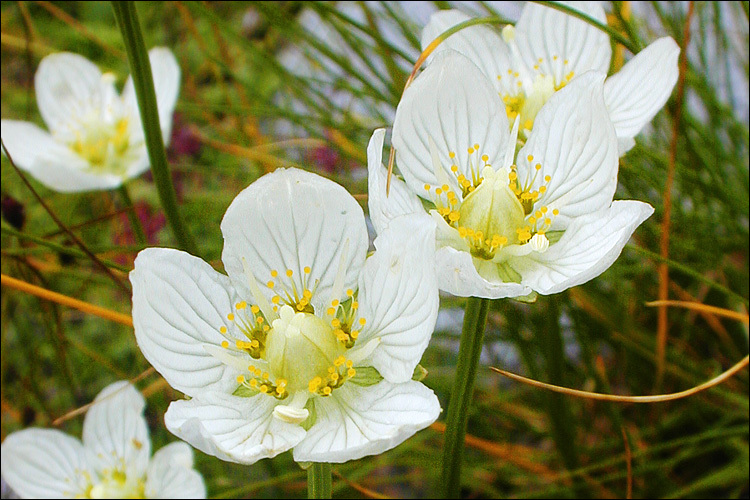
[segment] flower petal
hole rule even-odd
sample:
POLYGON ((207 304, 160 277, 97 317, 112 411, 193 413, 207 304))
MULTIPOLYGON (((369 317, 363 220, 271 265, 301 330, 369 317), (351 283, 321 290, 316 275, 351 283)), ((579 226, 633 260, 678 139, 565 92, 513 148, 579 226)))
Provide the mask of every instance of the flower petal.
POLYGON ((102 108, 103 100, 111 98, 111 93, 107 92, 103 96, 102 73, 96 65, 84 57, 73 53, 63 52, 49 55, 42 59, 35 74, 35 89, 38 107, 41 115, 51 132, 61 129, 75 117, 80 117, 94 110, 98 113, 102 108))
MULTIPOLYGON (((171 50, 165 47, 154 47, 149 52, 149 60, 151 66, 160 124, 164 143, 168 145, 170 137, 174 110, 179 93, 181 71, 177 61, 171 50)), ((129 76, 123 89, 122 99, 124 104, 131 109, 131 138, 134 142, 143 139, 143 132, 137 100, 131 75, 129 76)))
POLYGON ((653 213, 653 208, 646 203, 635 201, 615 201, 609 208, 574 219, 558 242, 550 246, 546 252, 541 254, 533 253, 521 258, 510 259, 512 267, 523 276, 523 284, 529 286, 542 295, 553 294, 586 282, 601 274, 617 259, 628 240, 637 227, 653 213))
POLYGON ((504 105, 496 91, 481 71, 467 58, 453 51, 444 51, 424 71, 405 92, 397 108, 392 138, 399 168, 411 190, 421 196, 427 197, 424 185, 441 186, 446 182, 460 196, 455 174, 449 168, 455 163, 460 173, 472 179, 471 165, 479 163, 479 155, 488 155, 488 163, 499 166, 505 152, 510 132, 504 105), (432 159, 433 148, 442 170, 436 173, 432 159), (467 151, 476 144, 480 146, 480 153, 467 151), (450 151, 456 153, 453 160, 449 155, 450 151))
POLYGON ((652 43, 640 52, 621 69, 618 73, 607 79, 604 85, 604 98, 618 138, 623 139, 633 138, 654 116, 664 105, 669 97, 678 78, 678 65, 679 47, 671 37, 664 37, 652 43))
POLYGON ((530 137, 517 156, 518 180, 536 179, 532 185, 538 190, 546 176, 550 177, 545 193, 541 195, 536 206, 547 206, 551 210, 557 208, 562 213, 553 220, 553 229, 564 228, 571 218, 602 209, 610 205, 616 187, 618 166, 617 141, 602 95, 602 88, 605 74, 590 72, 576 78, 567 86, 553 95, 538 114, 530 137), (542 164, 539 172, 534 168, 538 164, 542 164))
MULTIPOLYGON (((494 86, 498 92, 504 91, 501 78, 511 66, 511 56, 508 48, 496 31, 485 25, 476 25, 461 30, 451 35, 439 44, 427 60, 429 64, 437 54, 447 49, 451 49, 462 54, 476 64, 494 86)), ((426 49, 428 45, 445 31, 472 18, 458 10, 453 9, 434 12, 422 32, 421 42, 422 50, 426 49)))
MULTIPOLYGON (((527 2, 516 25, 516 40, 521 58, 529 70, 535 66, 539 66, 538 73, 553 76, 557 85, 564 82, 572 70, 576 76, 590 70, 606 73, 610 65, 611 53, 610 39, 606 33, 580 19, 552 8, 527 2)), ((601 22, 607 24, 606 15, 601 5, 597 2, 561 2, 601 22)))
POLYGON ((84 420, 82 440, 91 464, 98 471, 125 467, 127 474, 136 477, 141 477, 147 469, 151 452, 151 444, 147 424, 143 415, 145 401, 142 395, 127 381, 119 381, 107 386, 97 395, 84 420))
POLYGON ((192 397, 204 390, 231 392, 236 386, 236 371, 208 353, 204 347, 205 343, 219 346, 224 338, 218 330, 222 325, 233 326, 227 319, 227 314, 232 313, 236 302, 231 284, 228 278, 217 272, 202 260, 177 250, 156 248, 141 251, 135 261, 135 269, 129 274, 133 288, 133 317, 136 340, 145 357, 165 378, 172 387, 192 397))
MULTIPOLYGON (((439 289, 457 296, 489 298, 493 299, 524 296, 529 295, 532 291, 529 287, 521 284, 509 282, 503 282, 499 277, 493 276, 492 279, 487 279, 478 272, 473 257, 467 252, 457 250, 451 247, 438 248, 436 255, 436 261, 439 289)), ((494 263, 488 262, 486 266, 495 265, 494 263)))
POLYGON ((401 215, 416 213, 424 213, 424 209, 418 197, 409 191, 405 183, 392 174, 389 194, 386 196, 387 172, 381 162, 385 129, 377 129, 373 134, 368 145, 367 153, 368 161, 368 201, 369 215, 377 234, 383 232, 391 220, 401 215))
MULTIPOLYGON (((305 288, 312 290, 317 282, 317 288, 311 302, 317 309, 332 300, 332 289, 344 254, 344 271, 343 290, 354 287, 368 247, 368 240, 363 211, 354 198, 340 185, 315 174, 296 169, 278 169, 257 180, 239 194, 230 205, 221 223, 221 228, 225 242, 222 258, 226 270, 236 287, 245 292, 248 301, 252 295, 243 265, 243 258, 268 299, 283 290, 303 292, 305 288), (263 285, 269 280, 274 280, 274 289, 263 285), (278 277, 272 277, 272 270, 278 272, 278 277), (290 270, 293 277, 287 277, 290 270)), ((343 301, 345 295, 336 298, 343 301)))
POLYGON ((293 454, 297 462, 326 462, 339 463, 381 453, 395 447, 436 420, 441 412, 439 401, 433 392, 421 383, 412 381, 401 384, 391 384, 385 380, 375 385, 364 387, 349 382, 335 390, 330 397, 314 399, 316 421, 302 441, 294 447, 293 454))
POLYGON ((162 448, 154 454, 149 465, 145 485, 145 493, 147 498, 206 498, 206 489, 202 475, 193 469, 193 452, 191 447, 183 442, 174 442, 162 448))
POLYGON ((380 342, 372 355, 371 364, 390 382, 398 383, 410 380, 414 369, 420 360, 432 334, 437 316, 439 301, 434 257, 435 239, 435 223, 424 211, 421 215, 404 216, 394 219, 385 231, 378 236, 374 243, 377 251, 366 261, 361 277, 359 289, 360 317, 367 320, 357 341, 358 345, 365 345, 371 338, 379 338, 380 342))
POLYGON ((55 141, 51 135, 33 123, 13 120, 1 120, 2 139, 15 165, 31 174, 35 179, 54 191, 63 192, 75 192, 112 189, 122 184, 123 180, 120 176, 105 173, 99 174, 85 171, 90 165, 65 145, 55 141))
POLYGON ((94 474, 87 461, 81 442, 57 430, 45 429, 29 429, 9 434, 2 443, 2 456, 0 463, 2 476, 11 488, 22 498, 51 498, 74 497, 78 495, 84 495, 89 484, 85 476, 94 474))
POLYGON ((165 424, 170 431, 196 448, 223 460, 245 464, 251 464, 262 458, 271 458, 295 446, 305 435, 305 430, 298 425, 287 423, 273 416, 273 409, 278 403, 273 397, 263 394, 248 398, 213 392, 205 392, 188 401, 178 401, 171 403, 165 417, 165 424))

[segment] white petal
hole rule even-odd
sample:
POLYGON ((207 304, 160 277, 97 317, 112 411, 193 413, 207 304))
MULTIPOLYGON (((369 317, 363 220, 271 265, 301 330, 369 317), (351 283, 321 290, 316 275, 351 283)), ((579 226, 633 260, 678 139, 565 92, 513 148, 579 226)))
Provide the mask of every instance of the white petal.
MULTIPOLYGON (((553 76, 559 85, 572 70, 577 76, 589 70, 594 70, 606 73, 610 65, 611 53, 610 39, 606 33, 580 19, 552 8, 527 2, 516 26, 516 39, 521 57, 530 71, 535 64, 539 66, 539 73, 553 76)), ((588 15, 606 25, 606 15, 601 5, 597 2, 560 2, 588 15)))
POLYGON ((278 169, 257 180, 238 195, 230 205, 221 223, 225 243, 222 256, 226 271, 236 286, 250 297, 251 293, 242 263, 243 257, 268 299, 285 289, 291 293, 294 285, 300 296, 304 288, 303 281, 311 291, 319 280, 312 302, 317 309, 331 300, 332 289, 339 267, 342 253, 346 250, 344 266, 345 274, 343 289, 353 288, 368 247, 368 240, 363 211, 354 198, 340 185, 315 174, 296 169, 278 169), (273 290, 263 285, 272 279, 271 270, 279 272, 273 290), (306 275, 303 269, 309 265, 311 272, 306 275), (286 270, 292 270, 292 279, 287 277, 286 270))
POLYGON ((162 374, 172 387, 191 396, 205 389, 228 392, 236 387, 236 371, 209 354, 204 348, 205 344, 220 345, 224 338, 219 331, 221 326, 234 327, 234 323, 227 320, 227 315, 233 312, 236 301, 229 279, 217 272, 202 260, 180 251, 169 249, 146 249, 138 254, 130 279, 133 286, 133 317, 136 340, 146 359, 162 374))
POLYGON ((51 135, 34 124, 28 122, 12 120, 1 120, 2 140, 16 166, 29 173, 37 180, 50 189, 60 192, 75 192, 112 189, 122 184, 123 179, 117 175, 87 172, 89 164, 65 145, 55 141, 51 135))
POLYGON ((521 181, 537 177, 533 187, 538 188, 548 174, 551 178, 545 194, 541 195, 536 207, 547 206, 551 209, 559 208, 561 213, 553 222, 553 228, 565 227, 570 218, 602 209, 610 205, 616 186, 618 165, 617 140, 605 106, 602 94, 602 86, 605 75, 597 72, 589 72, 577 78, 564 88, 554 94, 538 114, 530 137, 517 156, 518 176, 521 181), (535 164, 541 164, 541 170, 535 171, 535 164), (533 156, 532 162, 527 159, 529 155, 533 156))
MULTIPOLYGON (((439 288, 456 296, 490 298, 492 299, 525 296, 533 291, 527 286, 510 282, 504 282, 498 277, 489 280, 478 273, 474 260, 468 252, 460 251, 450 247, 438 248, 436 255, 436 262, 439 288)), ((486 266, 495 265, 490 261, 486 266)))
MULTIPOLYGON (((443 185, 438 175, 448 179, 452 189, 460 196, 456 176, 449 168, 455 162, 459 172, 471 180, 470 160, 477 167, 480 155, 487 155, 489 163, 498 167, 504 155, 509 136, 509 125, 505 111, 505 107, 496 91, 482 72, 468 58, 448 49, 438 56, 424 71, 405 92, 397 108, 392 139, 395 147, 398 166, 411 190, 421 196, 427 197, 424 187, 426 183, 434 187, 443 185), (437 160, 444 172, 436 174, 433 167, 431 142, 434 146, 437 160), (480 153, 470 154, 467 149, 479 144, 480 153), (449 152, 455 152, 455 159, 450 159, 449 152)), ((476 171, 481 171, 482 163, 476 171)))
POLYGON ((551 245, 544 254, 532 253, 525 257, 510 260, 513 268, 523 276, 523 283, 541 294, 552 294, 589 281, 604 272, 617 258, 635 229, 653 213, 653 208, 648 204, 636 201, 615 201, 609 208, 577 218, 571 224, 557 243, 551 245))
POLYGON ((38 107, 41 115, 48 127, 53 132, 62 128, 73 118, 82 116, 94 109, 97 113, 102 107, 103 99, 113 97, 109 95, 102 95, 102 73, 96 65, 84 57, 77 54, 63 52, 49 55, 42 59, 35 75, 35 88, 38 107))
POLYGON ((196 448, 206 453, 227 461, 245 464, 251 464, 262 458, 271 458, 295 446, 305 436, 305 431, 298 425, 287 423, 273 416, 273 409, 278 403, 273 397, 263 394, 248 398, 213 392, 199 395, 188 401, 178 401, 171 403, 165 417, 166 426, 170 431, 196 448))
POLYGON ((618 137, 624 139, 633 138, 654 116, 664 105, 669 97, 678 78, 678 65, 679 47, 671 37, 664 37, 652 43, 640 52, 615 75, 607 79, 604 85, 604 98, 618 137))
POLYGON ((148 466, 151 448, 148 428, 143 413, 146 404, 143 397, 128 381, 120 381, 109 385, 98 394, 86 415, 83 427, 83 444, 89 456, 89 461, 96 470, 116 469, 124 465, 129 476, 140 477, 144 474, 148 466))
POLYGON ((2 476, 11 488, 22 498, 50 498, 73 497, 84 494, 88 485, 83 473, 94 474, 87 463, 83 447, 79 441, 57 430, 45 429, 28 429, 9 434, 2 443, 2 457, 0 461, 2 476))
POLYGON ((435 223, 426 213, 421 215, 403 216, 393 220, 386 230, 377 237, 374 243, 377 251, 366 261, 360 280, 359 292, 360 316, 367 320, 357 341, 358 345, 363 345, 373 338, 382 340, 372 354, 371 363, 388 381, 395 382, 404 382, 410 379, 431 337, 437 316, 439 299, 435 269, 435 223))
MULTIPOLYGON (((179 91, 181 72, 177 61, 171 50, 165 47, 157 47, 149 50, 149 60, 151 66, 160 124, 162 132, 164 143, 168 144, 170 138, 173 114, 179 91)), ((136 94, 131 76, 129 76, 124 88, 122 98, 125 105, 130 108, 132 118, 131 125, 131 139, 136 140, 143 139, 143 134, 136 94)))
POLYGON ((339 463, 381 453, 395 447, 436 420, 441 410, 439 402, 434 393, 421 383, 411 381, 401 384, 393 384, 383 381, 375 385, 364 387, 348 382, 334 391, 330 397, 315 399, 316 423, 311 427, 306 436, 294 449, 294 459, 299 462, 326 462, 339 463))
MULTIPOLYGON (((496 31, 486 25, 476 25, 461 30, 453 34, 440 43, 427 60, 429 64, 435 55, 447 49, 451 49, 464 55, 477 65, 492 83, 498 92, 504 90, 500 76, 505 75, 511 66, 509 49, 496 31)), ((423 50, 435 39, 447 30, 472 18, 457 10, 442 10, 434 13, 422 32, 421 43, 423 50)))
POLYGON ((193 469, 193 452, 191 447, 183 442, 174 442, 162 448, 154 454, 148 468, 145 486, 145 493, 147 498, 206 498, 206 489, 202 475, 193 469))
POLYGON ((386 196, 387 170, 381 163, 385 129, 377 129, 373 134, 368 145, 367 153, 368 159, 368 201, 369 215, 377 234, 383 232, 391 220, 401 215, 416 213, 424 213, 424 209, 418 197, 409 191, 405 183, 392 174, 389 194, 386 196))

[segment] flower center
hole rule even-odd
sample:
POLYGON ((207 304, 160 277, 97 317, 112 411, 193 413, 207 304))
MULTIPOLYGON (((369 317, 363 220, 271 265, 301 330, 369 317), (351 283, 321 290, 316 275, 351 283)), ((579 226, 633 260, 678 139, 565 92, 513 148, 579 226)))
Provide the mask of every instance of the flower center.
POLYGON ((130 498, 145 498, 145 485, 142 479, 134 479, 121 470, 108 470, 103 472, 100 482, 92 486, 88 493, 90 498, 99 499, 130 498))
POLYGON ((500 93, 512 128, 516 117, 520 116, 519 139, 525 141, 533 127, 535 117, 552 94, 569 83, 576 74, 569 69, 569 63, 567 59, 562 60, 556 55, 546 62, 544 58, 539 58, 530 69, 527 61, 522 61, 515 39, 515 28, 509 24, 502 31, 503 38, 510 48, 511 58, 518 69, 507 69, 507 75, 497 75, 498 81, 502 81, 507 92, 500 93))
MULTIPOLYGON (((496 170, 489 164, 487 155, 479 156, 479 144, 468 149, 470 164, 468 170, 471 180, 459 172, 458 165, 451 165, 450 170, 455 177, 455 183, 461 190, 462 201, 447 182, 440 187, 424 186, 436 206, 436 211, 458 234, 469 246, 472 256, 485 260, 493 260, 499 251, 506 247, 530 244, 525 251, 545 252, 549 245, 545 232, 550 228, 553 218, 560 212, 556 209, 551 210, 546 206, 537 206, 540 196, 545 193, 551 177, 546 175, 541 183, 537 182, 537 176, 542 167, 540 163, 535 164, 534 176, 520 181, 515 165, 496 170), (532 188, 540 183, 537 189, 532 188)), ((450 151, 449 156, 454 161, 456 154, 450 151)), ((526 160, 533 162, 533 156, 529 155, 526 160)), ((444 172, 440 166, 436 171, 444 172)))

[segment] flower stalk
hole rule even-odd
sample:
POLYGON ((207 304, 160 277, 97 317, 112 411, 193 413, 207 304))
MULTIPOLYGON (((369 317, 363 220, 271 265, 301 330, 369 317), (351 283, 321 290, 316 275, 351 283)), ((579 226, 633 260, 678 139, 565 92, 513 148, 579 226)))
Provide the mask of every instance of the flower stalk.
POLYGON ((134 2, 130 1, 117 2, 112 2, 116 20, 122 34, 127 53, 141 117, 153 177, 165 215, 172 231, 180 247, 191 254, 198 255, 195 242, 178 210, 177 200, 167 161, 159 118, 151 67, 140 27, 134 2))
POLYGON ((131 199, 126 186, 123 184, 118 189, 121 197, 126 207, 129 221, 136 242, 140 245, 145 246, 147 243, 147 239, 144 230, 131 199))
POLYGON ((463 457, 463 446, 470 406, 472 400, 477 367, 481 352, 485 327, 490 301, 484 298, 470 297, 466 306, 455 377, 447 412, 445 439, 443 454, 443 498, 458 498, 460 493, 461 468, 463 457))
POLYGON ((330 499, 332 496, 332 469, 330 463, 321 463, 315 462, 307 469, 308 495, 308 499, 330 499))

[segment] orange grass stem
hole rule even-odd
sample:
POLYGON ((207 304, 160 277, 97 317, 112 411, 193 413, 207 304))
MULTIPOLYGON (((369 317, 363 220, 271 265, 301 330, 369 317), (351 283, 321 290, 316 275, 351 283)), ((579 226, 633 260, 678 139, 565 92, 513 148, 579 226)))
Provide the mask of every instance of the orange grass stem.
POLYGON ((4 274, 0 274, 1 280, 0 284, 53 302, 79 310, 85 313, 90 314, 115 322, 132 327, 133 325, 132 318, 128 315, 120 313, 98 306, 55 292, 40 287, 4 274))
MULTIPOLYGON (((694 2, 690 1, 684 27, 683 40, 680 55, 679 74, 677 88, 676 104, 674 111, 672 136, 670 146, 667 176, 664 191, 664 211, 661 228, 660 255, 663 259, 668 259, 669 249, 672 187, 674 180, 677 150, 677 146, 684 96, 685 79, 687 70, 687 48, 690 38, 690 24, 694 11, 694 2)), ((660 387, 663 379, 666 347, 668 335, 668 319, 666 306, 661 306, 658 311, 657 322, 656 353, 656 388, 660 387)), ((660 301, 668 300, 669 279, 668 266, 667 262, 662 262, 658 269, 659 282, 658 297, 660 301)))
POLYGON ((672 300, 658 300, 649 302, 644 305, 652 307, 659 306, 657 307, 675 306, 698 311, 704 313, 712 314, 737 320, 747 324, 750 322, 750 317, 746 314, 741 313, 717 307, 704 304, 699 302, 695 302, 672 300))
POLYGON ((632 403, 656 403, 676 400, 688 397, 720 384, 747 366, 750 361, 750 356, 746 356, 745 358, 718 376, 704 383, 687 390, 675 393, 647 396, 635 396, 613 395, 577 390, 545 383, 496 368, 491 366, 490 369, 502 375, 517 381, 536 387, 580 398, 613 402, 632 403))

